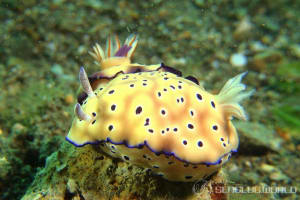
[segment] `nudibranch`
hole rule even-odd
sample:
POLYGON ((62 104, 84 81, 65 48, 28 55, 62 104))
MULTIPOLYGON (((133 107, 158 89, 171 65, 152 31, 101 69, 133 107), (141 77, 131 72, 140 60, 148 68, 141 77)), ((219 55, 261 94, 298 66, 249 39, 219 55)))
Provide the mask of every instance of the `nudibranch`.
POLYGON ((227 81, 219 93, 215 95, 206 91, 199 84, 196 78, 191 76, 184 78, 181 72, 164 64, 146 65, 131 63, 131 58, 136 48, 138 40, 137 35, 130 35, 122 46, 117 36, 108 38, 105 52, 98 43, 94 47, 94 51, 89 53, 95 58, 97 64, 101 66, 102 70, 88 77, 83 67, 80 68, 79 77, 81 84, 82 92, 78 97, 78 102, 75 106, 75 118, 67 136, 66 140, 78 147, 88 144, 99 144, 103 151, 112 156, 150 170, 168 180, 175 181, 189 182, 205 178, 217 171, 222 165, 228 161, 232 153, 236 152, 239 142, 237 132, 231 121, 233 117, 245 120, 247 119, 244 109, 239 103, 251 95, 254 91, 245 91, 246 86, 240 82, 246 73, 242 73, 227 81))

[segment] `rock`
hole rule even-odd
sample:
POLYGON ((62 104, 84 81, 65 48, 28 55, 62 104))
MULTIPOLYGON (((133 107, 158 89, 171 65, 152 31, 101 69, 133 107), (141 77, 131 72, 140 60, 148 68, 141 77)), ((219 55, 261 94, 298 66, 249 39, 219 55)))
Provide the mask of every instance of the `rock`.
POLYGON ((267 47, 260 41, 255 41, 250 44, 250 49, 255 52, 260 52, 264 51, 267 47))
POLYGON ((279 63, 282 59, 282 53, 276 50, 271 49, 267 49, 267 50, 261 52, 254 55, 254 56, 249 62, 249 67, 253 70, 260 72, 266 71, 265 70, 268 64, 277 63, 279 63))
POLYGON ((0 157, 0 170, 1 168, 0 173, 0 177, 3 178, 8 176, 10 171, 11 167, 9 163, 6 158, 7 157, 2 156, 4 157, 0 157))
POLYGON ((13 125, 12 130, 13 133, 25 133, 27 130, 27 128, 23 125, 19 123, 17 123, 13 125))
POLYGON ((270 174, 269 178, 274 181, 282 181, 287 182, 291 179, 289 177, 280 171, 276 172, 274 172, 270 174))
POLYGON ((218 60, 214 60, 211 62, 211 66, 215 69, 221 68, 220 67, 220 62, 218 60))
POLYGON ((278 169, 272 165, 271 165, 264 163, 260 166, 260 169, 265 172, 269 172, 278 171, 278 169))
POLYGON ((51 67, 50 71, 58 77, 67 81, 73 81, 74 79, 73 75, 69 75, 64 73, 63 68, 60 64, 55 64, 51 67))
POLYGON ((274 130, 266 127, 262 124, 254 122, 250 122, 236 121, 238 122, 234 122, 235 126, 237 129, 239 134, 240 142, 239 149, 239 153, 249 155, 259 155, 264 154, 268 152, 279 152, 281 148, 282 139, 278 137, 276 137, 274 130))
POLYGON ((205 1, 203 0, 196 0, 194 1, 196 5, 200 7, 204 7, 205 5, 205 1))
POLYGON ((235 163, 231 163, 227 165, 230 165, 225 168, 228 168, 228 171, 232 173, 232 172, 236 172, 240 170, 239 169, 238 165, 235 164, 235 163))
POLYGON ((47 199, 65 199, 66 195, 70 199, 83 199, 87 200, 102 199, 196 199, 213 199, 215 194, 225 199, 227 194, 210 192, 216 190, 216 187, 226 187, 225 173, 221 170, 210 178, 196 183, 189 183, 171 182, 152 174, 146 170, 120 160, 116 160, 101 152, 100 148, 95 145, 87 145, 81 148, 77 148, 70 144, 65 142, 58 151, 49 156, 47 159, 45 168, 38 172, 32 184, 28 189, 22 200, 30 200, 34 199, 38 200, 47 199))
POLYGON ((73 95, 69 94, 67 94, 64 99, 65 102, 70 105, 71 104, 73 104, 74 100, 74 99, 73 95))
POLYGON ((232 54, 230 58, 230 62, 233 66, 238 67, 245 67, 247 64, 247 57, 242 53, 234 53, 236 54, 232 54))
POLYGON ((243 176, 245 176, 247 180, 248 180, 253 184, 258 183, 260 179, 260 177, 256 172, 252 171, 250 172, 245 172, 244 171, 243 176))
POLYGON ((297 57, 300 58, 300 44, 294 44, 290 46, 291 53, 297 57))
POLYGON ((72 179, 69 179, 67 183, 67 190, 71 193, 75 193, 77 190, 78 189, 77 186, 76 182, 72 179))
POLYGON ((55 64, 51 67, 50 71, 56 75, 58 76, 62 76, 64 73, 61 65, 57 64, 55 64))
POLYGON ((251 30, 253 29, 253 26, 248 17, 244 17, 237 25, 235 30, 233 34, 233 35, 236 40, 240 40, 245 39, 251 34, 251 30))
POLYGON ((248 168, 252 167, 252 165, 250 161, 246 160, 245 162, 245 166, 250 167, 248 168))

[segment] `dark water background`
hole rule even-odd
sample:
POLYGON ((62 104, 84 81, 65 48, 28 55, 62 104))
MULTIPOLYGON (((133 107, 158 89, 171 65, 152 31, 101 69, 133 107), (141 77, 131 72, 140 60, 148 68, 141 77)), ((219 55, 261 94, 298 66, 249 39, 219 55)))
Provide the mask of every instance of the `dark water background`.
MULTIPOLYGON (((241 138, 240 153, 224 166, 228 172, 230 180, 236 183, 253 186, 262 185, 292 187, 300 189, 300 118, 300 20, 300 2, 296 0, 276 0, 248 1, 244 0, 206 1, 201 0, 187 1, 108 1, 86 0, 75 1, 57 0, 47 1, 29 0, 25 1, 5 0, 0 2, 0 199, 20 199, 38 171, 45 166, 45 158, 58 149, 63 142, 71 123, 78 84, 77 75, 80 66, 84 65, 89 74, 99 70, 88 53, 94 43, 99 42, 103 44, 109 34, 116 33, 123 40, 131 33, 139 33, 140 39, 134 61, 144 64, 154 64, 163 62, 180 70, 187 76, 191 74, 197 77, 203 86, 210 91, 217 92, 226 80, 243 71, 249 72, 244 81, 249 87, 257 89, 255 95, 243 103, 250 117, 248 122, 236 122, 241 138)), ((296 199, 298 194, 275 194, 275 198, 296 199)))

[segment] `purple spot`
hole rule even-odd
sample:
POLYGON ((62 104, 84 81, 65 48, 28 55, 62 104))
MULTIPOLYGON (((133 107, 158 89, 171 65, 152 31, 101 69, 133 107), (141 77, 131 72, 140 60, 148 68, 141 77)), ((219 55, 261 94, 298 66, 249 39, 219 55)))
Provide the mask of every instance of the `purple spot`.
POLYGON ((191 129, 195 128, 194 127, 192 124, 188 124, 188 128, 191 129))
POLYGON ((142 111, 142 107, 140 106, 139 105, 136 109, 136 113, 137 115, 141 113, 142 111))
POLYGON ((113 112, 116 108, 116 105, 114 103, 111 107, 111 109, 113 112))
POLYGON ((115 54, 114 56, 119 57, 126 57, 127 54, 131 48, 131 46, 123 45, 115 54))
POLYGON ((154 132, 153 129, 148 129, 149 132, 152 133, 154 132))
POLYGON ((186 145, 187 145, 187 141, 185 140, 183 140, 183 144, 186 145))
POLYGON ((175 90, 175 87, 172 85, 169 86, 174 90, 175 90))
POLYGON ((213 108, 215 108, 215 104, 214 101, 211 101, 211 104, 213 108))
POLYGON ((146 122, 145 122, 144 126, 148 126, 149 124, 150 119, 148 118, 146 118, 146 122))
POLYGON ((203 146, 203 142, 202 141, 198 141, 198 146, 201 147, 203 146))
POLYGON ((213 125, 213 127, 212 127, 215 131, 218 130, 218 126, 217 125, 213 125))
POLYGON ((200 101, 202 100, 202 96, 201 95, 197 93, 196 96, 200 101))
POLYGON ((194 112, 192 111, 190 111, 191 116, 195 115, 194 114, 194 112))

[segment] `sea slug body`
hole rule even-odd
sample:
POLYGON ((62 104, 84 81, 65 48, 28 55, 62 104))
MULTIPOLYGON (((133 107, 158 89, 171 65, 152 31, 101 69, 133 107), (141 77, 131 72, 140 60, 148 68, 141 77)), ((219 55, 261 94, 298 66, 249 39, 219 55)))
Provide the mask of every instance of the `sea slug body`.
POLYGON ((238 143, 238 135, 231 121, 232 117, 244 120, 248 119, 240 103, 244 99, 249 97, 254 91, 245 91, 246 86, 240 82, 246 73, 240 74, 228 81, 216 96, 206 91, 198 83, 197 79, 191 76, 184 78, 180 71, 162 64, 152 65, 146 65, 131 63, 131 58, 136 48, 138 39, 137 35, 130 35, 122 46, 116 36, 108 39, 105 52, 98 43, 91 54, 103 70, 88 77, 82 66, 79 76, 83 92, 78 96, 78 102, 75 106, 75 118, 66 139, 73 144, 78 147, 88 144, 100 144, 103 151, 112 156, 153 171, 167 180, 189 182, 205 178, 217 171, 222 165, 228 161, 232 153, 237 151, 238 143))

